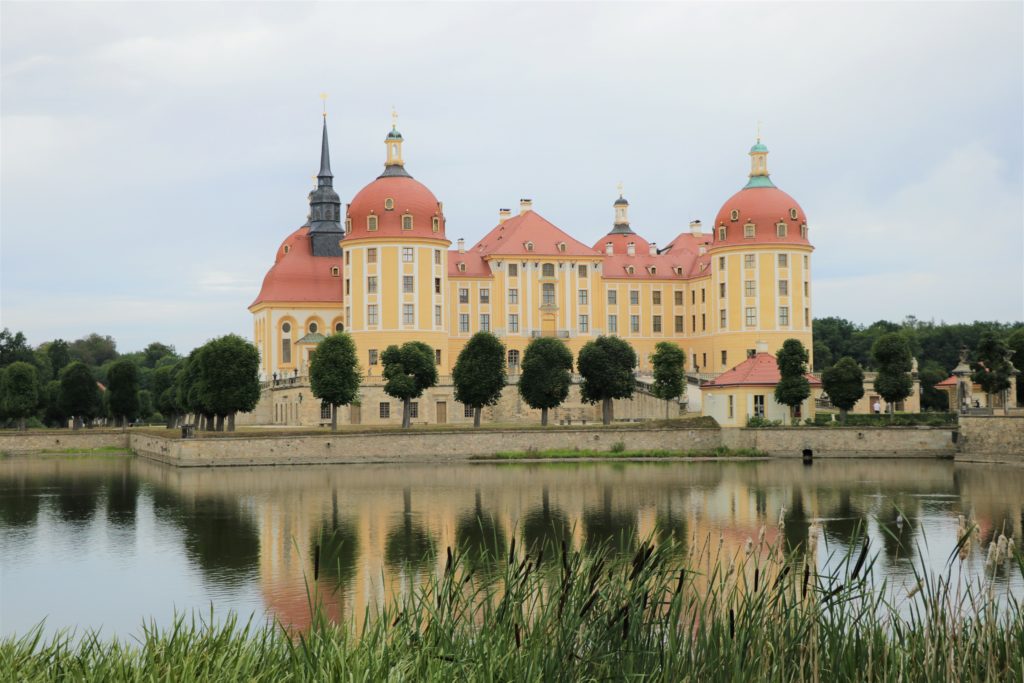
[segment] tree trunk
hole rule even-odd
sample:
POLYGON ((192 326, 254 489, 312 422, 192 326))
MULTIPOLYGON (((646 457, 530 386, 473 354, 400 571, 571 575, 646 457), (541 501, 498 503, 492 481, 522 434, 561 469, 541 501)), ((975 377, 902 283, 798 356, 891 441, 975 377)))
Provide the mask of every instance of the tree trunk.
POLYGON ((1008 415, 1008 390, 1001 391, 1001 396, 1003 404, 1003 412, 1004 416, 1008 415))
POLYGON ((174 429, 175 417, 173 414, 166 416, 165 421, 165 428, 170 429, 174 429))
POLYGON ((224 432, 224 415, 216 415, 216 432, 224 432))
POLYGON ((544 406, 541 410, 541 426, 547 426, 548 422, 548 408, 544 406))
POLYGON ((337 432, 337 423, 338 407, 336 404, 332 404, 331 419, 331 426, 332 432, 337 432))
POLYGON ((410 407, 411 399, 403 399, 403 409, 402 428, 405 429, 409 428, 411 423, 410 416, 410 407))
POLYGON ((480 427, 482 408, 481 406, 474 406, 474 427, 476 428, 480 427))
POLYGON ((613 406, 612 399, 604 399, 602 403, 602 423, 605 425, 609 425, 613 418, 613 406))
POLYGON ((211 415, 204 415, 204 422, 206 426, 206 431, 210 432, 215 431, 215 416, 211 415))
POLYGON ((841 408, 840 409, 840 421, 841 425, 845 426, 846 422, 847 414, 847 409, 841 408))
POLYGON ((78 416, 73 416, 72 421, 72 427, 73 431, 77 431, 77 430, 81 429, 81 418, 78 416))
POLYGON ((235 432, 235 419, 236 413, 233 412, 228 415, 228 432, 235 432))
POLYGON ((26 422, 26 417, 22 417, 18 419, 18 427, 19 431, 27 431, 26 422))

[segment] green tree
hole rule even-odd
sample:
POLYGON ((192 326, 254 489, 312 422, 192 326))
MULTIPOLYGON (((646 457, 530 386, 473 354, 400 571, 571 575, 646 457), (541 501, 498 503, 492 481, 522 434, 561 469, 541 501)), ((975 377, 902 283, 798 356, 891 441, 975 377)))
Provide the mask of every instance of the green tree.
POLYGON ((61 371, 71 362, 70 349, 68 342, 62 339, 56 339, 49 343, 45 349, 50 361, 52 372, 51 380, 59 377, 61 371))
POLYGON ((80 361, 92 367, 97 367, 117 358, 116 342, 109 336, 102 336, 96 333, 91 334, 75 341, 70 344, 70 354, 72 359, 80 361))
POLYGON ((910 373, 912 366, 912 355, 906 337, 896 332, 890 332, 880 336, 873 344, 871 353, 877 373, 874 383, 875 390, 886 400, 890 416, 894 414, 896 403, 907 398, 914 389, 910 373))
MULTIPOLYGON (((1024 327, 1015 330, 1010 334, 1007 340, 1007 346, 1014 352, 1010 359, 1011 362, 1018 371, 1024 371, 1024 327)), ((1016 402, 1018 406, 1024 406, 1024 376, 1018 374, 1016 384, 1016 402)))
POLYGON ((918 374, 921 388, 921 404, 923 409, 945 411, 949 409, 949 396, 947 392, 936 389, 935 385, 949 377, 949 373, 937 360, 925 360, 920 366, 918 374))
POLYGON ((3 385, 2 391, 3 409, 4 416, 17 420, 19 430, 26 430, 26 418, 35 414, 40 402, 38 372, 32 364, 22 361, 17 361, 4 368, 0 380, 3 385))
POLYGON ((860 365, 851 356, 844 356, 832 366, 824 370, 822 374, 823 389, 833 405, 839 408, 841 423, 845 424, 847 414, 864 395, 864 374, 860 365))
POLYGON ((61 386, 60 380, 54 379, 46 383, 41 392, 43 411, 43 420, 46 425, 51 426, 63 427, 66 426, 67 416, 61 406, 60 386, 61 386))
POLYGON ((453 369, 454 396, 455 400, 474 409, 474 427, 480 427, 482 407, 496 404, 500 398, 507 381, 507 373, 505 359, 505 347, 497 337, 489 332, 482 331, 473 335, 460 352, 453 369))
POLYGON ((337 431, 337 416, 338 406, 350 404, 357 399, 361 378, 361 372, 357 359, 356 347, 350 335, 343 332, 328 337, 318 345, 311 357, 309 373, 312 392, 314 396, 331 405, 331 423, 332 431, 337 431))
POLYGON ((151 391, 155 408, 165 419, 167 428, 173 428, 181 411, 177 401, 177 395, 175 383, 180 367, 164 365, 155 369, 151 377, 151 391))
POLYGON ((980 385, 989 397, 988 404, 991 408, 994 403, 991 398, 995 395, 999 395, 1003 400, 1004 414, 1008 408, 1005 393, 1010 387, 1010 383, 1012 368, 1010 361, 1009 345, 996 333, 991 331, 983 333, 975 352, 975 361, 971 364, 972 374, 972 381, 980 385))
POLYGON ((259 354, 255 346, 237 335, 229 334, 206 343, 199 357, 200 374, 203 394, 202 402, 217 419, 217 431, 223 431, 225 417, 228 422, 228 431, 234 431, 234 417, 239 412, 250 412, 257 405, 260 395, 260 387, 258 374, 259 354))
POLYGON ((174 346, 165 344, 158 342, 152 342, 146 347, 142 353, 142 365, 148 368, 155 368, 161 359, 168 356, 176 360, 178 357, 174 346))
POLYGON ((28 344, 25 335, 21 332, 12 333, 8 328, 4 328, 0 333, 0 368, 5 367, 15 362, 23 362, 34 363, 34 355, 32 349, 28 344))
POLYGON ((541 425, 546 426, 548 422, 548 410, 561 405, 568 396, 571 383, 573 360, 571 351, 560 339, 553 337, 540 337, 532 340, 525 349, 521 365, 521 372, 518 384, 518 390, 523 399, 531 408, 541 410, 541 425))
POLYGON ((181 368, 176 377, 175 385, 176 393, 175 400, 182 414, 192 414, 197 429, 203 428, 204 421, 207 429, 213 430, 213 422, 210 409, 204 402, 205 393, 200 364, 200 357, 205 349, 205 345, 192 350, 183 362, 181 368))
POLYGON ((108 372, 108 398, 110 411, 115 423, 126 427, 129 422, 139 415, 139 399, 138 372, 135 364, 128 360, 123 359, 115 362, 108 372))
POLYGON ((609 425, 613 418, 613 399, 630 398, 635 390, 636 381, 633 371, 637 364, 637 358, 635 352, 629 343, 616 336, 600 336, 584 345, 579 352, 577 364, 582 380, 580 389, 582 400, 591 404, 602 403, 602 424, 609 425))
POLYGON ((101 405, 99 387, 90 368, 78 360, 68 365, 61 374, 60 383, 60 391, 61 409, 64 414, 74 418, 74 429, 79 429, 84 421, 88 420, 97 415, 101 405))
POLYGON ((403 401, 403 409, 402 428, 410 427, 410 404, 412 399, 417 398, 427 389, 435 385, 438 378, 434 352, 427 344, 417 341, 410 341, 400 346, 394 345, 387 347, 381 356, 383 364, 383 375, 386 381, 384 388, 386 394, 403 401))
POLYGON ((776 360, 780 375, 780 379, 775 388, 774 393, 775 399, 779 404, 789 406, 789 424, 793 423, 795 412, 810 395, 810 384, 807 377, 809 356, 807 350, 798 339, 792 338, 784 341, 783 345, 776 353, 776 360))
POLYGON ((670 402, 680 397, 685 390, 685 384, 684 371, 686 359, 685 353, 676 344, 669 342, 659 342, 655 348, 655 352, 651 358, 653 368, 654 382, 652 388, 652 393, 659 398, 666 401, 666 418, 670 417, 669 412, 670 402))
POLYGON ((155 406, 152 393, 149 389, 141 389, 138 393, 139 406, 138 413, 138 417, 144 421, 147 421, 154 414, 155 406))

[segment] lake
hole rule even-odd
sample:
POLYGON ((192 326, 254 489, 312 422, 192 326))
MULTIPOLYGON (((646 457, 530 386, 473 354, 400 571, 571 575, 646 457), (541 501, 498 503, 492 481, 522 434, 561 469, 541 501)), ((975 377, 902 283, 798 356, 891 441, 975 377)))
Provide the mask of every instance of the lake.
POLYGON ((61 456, 0 458, 0 635, 20 634, 45 619, 48 633, 61 628, 101 628, 105 635, 138 633, 144 618, 166 626, 176 611, 223 614, 229 610, 299 626, 308 622, 307 583, 312 580, 314 557, 320 548, 319 583, 333 616, 357 614, 443 567, 447 546, 459 549, 486 571, 492 556, 515 538, 520 545, 563 538, 583 551, 607 543, 626 554, 643 538, 674 538, 687 545, 710 542, 736 551, 761 534, 795 545, 807 542, 809 524, 820 523, 819 564, 827 567, 829 554, 845 554, 859 528, 867 531, 876 560, 873 580, 887 579, 897 593, 915 585, 914 566, 941 573, 951 561, 955 576, 977 578, 990 573, 994 592, 1024 600, 1024 579, 1012 563, 986 567, 988 544, 1002 532, 1024 547, 1024 468, 960 464, 947 460, 830 460, 805 466, 798 460, 702 462, 542 463, 484 463, 441 465, 346 465, 279 467, 178 468, 126 456, 61 456), (954 557, 960 514, 977 523, 980 532, 963 557, 954 557))

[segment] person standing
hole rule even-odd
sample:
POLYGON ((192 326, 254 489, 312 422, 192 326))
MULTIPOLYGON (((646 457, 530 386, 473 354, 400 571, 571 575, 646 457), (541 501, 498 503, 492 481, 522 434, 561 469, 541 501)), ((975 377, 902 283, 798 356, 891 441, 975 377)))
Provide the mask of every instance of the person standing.
POLYGON ((880 414, 881 408, 881 407, 880 403, 878 399, 876 399, 872 407, 874 414, 880 414))

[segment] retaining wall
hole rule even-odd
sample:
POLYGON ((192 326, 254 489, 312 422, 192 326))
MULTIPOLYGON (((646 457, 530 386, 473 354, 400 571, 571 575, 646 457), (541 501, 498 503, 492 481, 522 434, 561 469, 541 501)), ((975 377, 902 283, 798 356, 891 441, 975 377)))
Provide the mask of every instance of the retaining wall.
POLYGON ((775 457, 801 456, 804 449, 810 449, 815 457, 952 457, 957 449, 953 439, 954 428, 920 427, 878 427, 874 428, 842 427, 802 427, 796 428, 722 429, 722 445, 732 448, 754 448, 775 457))
POLYGON ((1003 462, 1024 464, 1024 416, 960 416, 960 450, 956 459, 966 461, 1003 462))
POLYGON ((63 451, 73 449, 89 450, 100 448, 129 448, 129 433, 122 431, 103 431, 83 429, 78 431, 64 430, 36 430, 25 432, 0 432, 0 453, 19 454, 46 451, 63 451))

